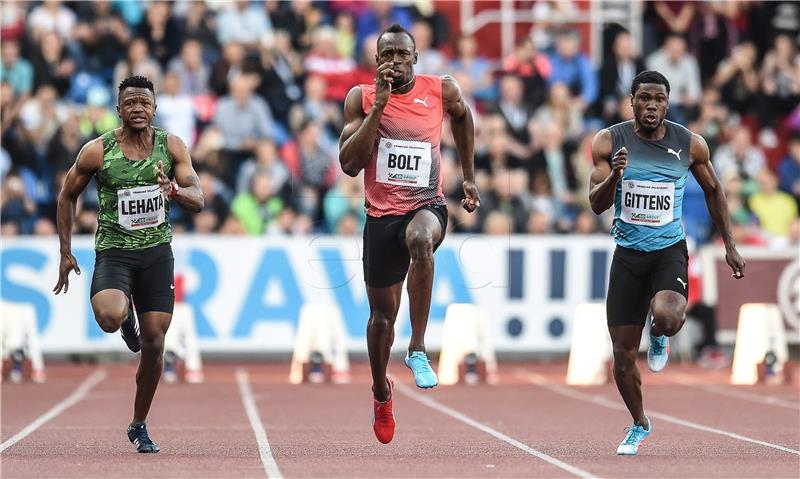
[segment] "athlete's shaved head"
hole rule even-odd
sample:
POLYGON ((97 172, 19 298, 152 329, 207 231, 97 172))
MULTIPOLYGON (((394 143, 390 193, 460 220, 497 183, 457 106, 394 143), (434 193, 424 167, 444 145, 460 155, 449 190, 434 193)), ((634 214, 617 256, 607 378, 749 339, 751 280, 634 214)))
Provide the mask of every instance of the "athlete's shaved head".
POLYGON ((378 36, 377 41, 377 46, 380 51, 380 44, 382 37, 386 34, 390 34, 399 33, 407 35, 410 39, 412 43, 414 50, 416 50, 416 43, 415 39, 411 33, 398 23, 394 23, 385 30, 378 36))

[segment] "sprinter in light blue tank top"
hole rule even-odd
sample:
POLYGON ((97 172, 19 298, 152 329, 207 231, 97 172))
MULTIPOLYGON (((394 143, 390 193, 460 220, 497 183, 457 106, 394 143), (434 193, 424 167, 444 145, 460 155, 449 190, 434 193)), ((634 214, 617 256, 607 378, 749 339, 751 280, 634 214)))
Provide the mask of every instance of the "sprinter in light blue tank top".
POLYGON ((636 362, 642 332, 648 316, 652 316, 647 366, 655 373, 666 367, 669 351, 669 337, 677 333, 683 324, 688 294, 688 259, 681 210, 687 175, 690 170, 704 191, 709 212, 726 248, 726 260, 737 280, 744 276, 745 262, 737 251, 730 232, 730 218, 724 193, 709 160, 709 151, 704 139, 680 125, 665 120, 670 87, 666 78, 656 71, 645 71, 635 76, 631 89, 631 103, 635 119, 603 129, 595 136, 592 147, 593 165, 589 198, 593 211, 598 215, 613 205, 615 212, 612 234, 617 244, 612 263, 606 305, 608 326, 613 345, 615 382, 634 421, 617 450, 619 455, 636 455, 641 442, 653 430, 651 421, 645 416, 642 404, 641 381, 636 362))

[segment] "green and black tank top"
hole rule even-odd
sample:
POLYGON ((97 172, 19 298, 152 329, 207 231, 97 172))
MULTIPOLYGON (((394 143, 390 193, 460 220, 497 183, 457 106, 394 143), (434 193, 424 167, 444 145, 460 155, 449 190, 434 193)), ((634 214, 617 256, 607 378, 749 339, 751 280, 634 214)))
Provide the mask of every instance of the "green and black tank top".
POLYGON ((95 239, 95 250, 100 251, 114 248, 128 250, 138 250, 171 242, 172 232, 169 222, 169 203, 160 192, 157 180, 157 163, 162 160, 165 174, 172 179, 172 160, 168 151, 167 140, 168 132, 160 128, 154 128, 154 143, 152 153, 145 159, 138 161, 128 160, 122 152, 115 134, 115 129, 101 135, 103 146, 103 165, 96 175, 97 189, 99 201, 99 225, 95 239))

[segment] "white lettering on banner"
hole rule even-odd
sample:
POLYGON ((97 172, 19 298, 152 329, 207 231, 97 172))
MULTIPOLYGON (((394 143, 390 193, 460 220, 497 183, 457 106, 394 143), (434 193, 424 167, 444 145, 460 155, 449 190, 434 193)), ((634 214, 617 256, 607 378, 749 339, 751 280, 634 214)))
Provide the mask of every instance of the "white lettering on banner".
POLYGON ((159 185, 148 185, 127 189, 117 190, 118 202, 118 222, 125 230, 138 230, 157 226, 165 222, 165 203, 159 185))
MULTIPOLYGON (((194 313, 201 352, 291 353, 302 307, 311 303, 334 304, 343 314, 349 352, 366 353, 365 326, 369 313, 361 263, 362 241, 351 237, 330 236, 279 238, 236 238, 202 235, 180 235, 173 242, 177 291, 181 288, 194 313)), ((602 234, 594 237, 502 237, 449 235, 435 255, 436 267, 426 343, 433 351, 440 347, 447 307, 454 303, 474 303, 492 312, 489 329, 496 352, 567 352, 570 344, 572 317, 577 305, 602 295, 614 247, 613 239, 602 234), (555 280, 564 285, 561 293, 544 286, 555 280), (517 251, 514 265, 509 264, 509 250, 517 251), (562 257, 564 261, 551 261, 553 255, 562 257), (513 267, 519 274, 508 272, 513 267)), ((69 295, 53 296, 51 280, 58 275, 59 249, 57 237, 45 238, 7 238, 3 240, 0 292, 4 301, 32 303, 37 314, 44 354, 124 351, 125 346, 116 335, 105 334, 97 325, 88 299, 95 255, 92 237, 84 236, 73 237, 73 251, 84 273, 71 279, 69 295)), ((410 336, 409 301, 404 293, 399 310, 395 346, 401 351, 410 336)))
POLYGON ((673 211, 675 187, 673 183, 645 181, 622 179, 622 211, 620 217, 623 221, 632 224, 658 227, 666 225, 673 221, 673 211))
POLYGON ((431 149, 431 144, 427 142, 409 141, 381 138, 379 143, 376 168, 376 182, 402 186, 421 187, 429 187, 432 160, 431 149))

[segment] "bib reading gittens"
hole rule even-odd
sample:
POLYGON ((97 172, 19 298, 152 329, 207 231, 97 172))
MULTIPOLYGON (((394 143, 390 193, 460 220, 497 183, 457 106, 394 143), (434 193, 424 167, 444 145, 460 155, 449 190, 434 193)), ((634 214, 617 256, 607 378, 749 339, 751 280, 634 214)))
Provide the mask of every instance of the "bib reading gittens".
POLYGON ((691 132, 682 126, 665 120, 666 131, 662 140, 648 141, 638 136, 633 129, 633 120, 608 127, 612 137, 612 155, 624 146, 628 152, 628 164, 617 186, 615 198, 615 217, 611 233, 618 245, 628 248, 646 252, 664 249, 684 239, 685 235, 681 221, 683 195, 690 164, 691 132))
MULTIPOLYGON (((417 75, 414 87, 407 93, 392 93, 381 117, 376 140, 370 161, 365 169, 366 203, 367 214, 374 217, 393 215, 403 215, 425 206, 445 203, 442 191, 440 144, 443 115, 441 79, 437 76, 417 75)), ((362 108, 365 114, 369 112, 375 100, 375 84, 362 84, 362 108)))
POLYGON ((104 152, 103 165, 96 175, 97 187, 100 209, 95 245, 97 251, 113 248, 128 250, 138 250, 171 242, 172 233, 169 221, 169 203, 160 192, 157 180, 157 164, 161 160, 165 175, 171 177, 172 163, 167 146, 167 132, 159 128, 154 128, 155 135, 152 153, 145 159, 138 161, 132 161, 126 158, 120 148, 114 130, 108 132, 102 136, 104 152))

